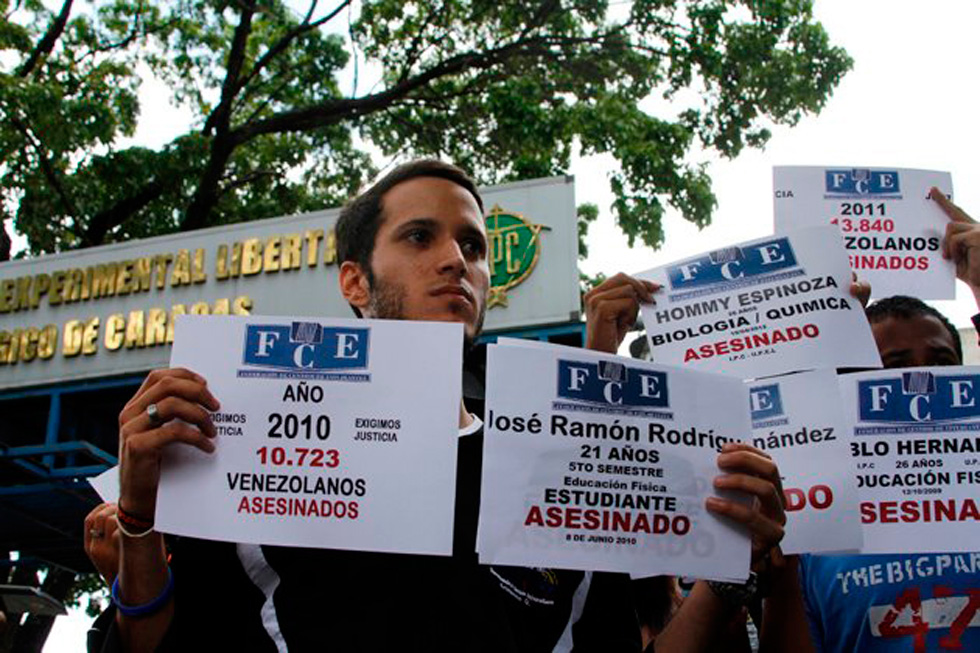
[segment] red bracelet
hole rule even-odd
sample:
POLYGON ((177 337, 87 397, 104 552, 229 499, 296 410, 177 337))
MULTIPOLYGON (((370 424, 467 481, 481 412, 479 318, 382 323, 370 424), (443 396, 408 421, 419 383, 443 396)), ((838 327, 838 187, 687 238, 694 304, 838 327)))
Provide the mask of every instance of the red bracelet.
POLYGON ((126 512, 121 506, 117 504, 117 519, 122 524, 138 531, 147 531, 153 528, 154 523, 152 519, 149 519, 126 512))

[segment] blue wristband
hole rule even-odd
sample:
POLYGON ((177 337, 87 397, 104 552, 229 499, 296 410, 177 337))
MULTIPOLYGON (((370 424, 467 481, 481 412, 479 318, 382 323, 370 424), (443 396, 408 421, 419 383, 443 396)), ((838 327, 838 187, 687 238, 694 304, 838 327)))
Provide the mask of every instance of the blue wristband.
POLYGON ((166 605, 172 594, 174 585, 174 581, 172 573, 168 565, 167 584, 159 595, 149 602, 141 605, 129 606, 123 604, 119 596, 119 579, 118 575, 111 586, 111 598, 112 602, 123 616, 136 618, 148 616, 157 612, 166 605))

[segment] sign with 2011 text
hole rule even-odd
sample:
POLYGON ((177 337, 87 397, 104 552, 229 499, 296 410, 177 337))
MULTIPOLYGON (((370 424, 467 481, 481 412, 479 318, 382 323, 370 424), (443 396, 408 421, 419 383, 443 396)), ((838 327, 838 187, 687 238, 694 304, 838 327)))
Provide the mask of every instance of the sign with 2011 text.
POLYGON ((628 572, 638 576, 672 573, 719 579, 746 579, 750 555, 747 533, 704 510, 705 499, 713 494, 712 479, 720 473, 715 463, 721 446, 748 433, 747 388, 738 380, 563 347, 491 345, 488 351, 486 425, 478 548, 482 563, 628 572))
POLYGON ((461 389, 462 326, 455 324, 310 318, 183 316, 178 320, 171 364, 202 374, 221 406, 211 417, 217 429, 216 451, 209 455, 187 445, 171 445, 166 451, 158 494, 156 525, 163 532, 235 542, 443 555, 451 555, 455 488, 456 450, 461 389))
POLYGON ((857 475, 861 519, 864 531, 863 553, 911 553, 977 551, 980 515, 980 367, 967 366, 900 369, 840 376, 840 385, 845 414, 853 434, 852 459, 857 475))
POLYGON ((799 370, 832 367, 881 367, 880 358, 860 302, 849 294, 851 275, 839 236, 833 227, 818 227, 738 244, 641 273, 637 277, 658 283, 663 289, 655 294, 656 304, 642 305, 643 320, 655 362, 752 378, 799 370))
POLYGON ((751 444, 771 455, 782 476, 787 523, 781 547, 785 554, 855 551, 861 548, 861 529, 858 513, 856 481, 852 470, 847 464, 850 454, 850 435, 845 428, 840 406, 837 376, 832 370, 817 370, 753 382, 750 386, 750 404, 753 430, 751 444))
POLYGON ((948 219, 935 202, 927 197, 931 188, 936 187, 948 196, 952 196, 951 175, 946 172, 892 168, 874 168, 789 166, 773 168, 775 224, 777 232, 805 227, 831 224, 839 226, 852 268, 859 277, 870 282, 875 298, 898 294, 911 295, 924 299, 955 299, 955 273, 952 264, 942 257, 941 242, 948 219))

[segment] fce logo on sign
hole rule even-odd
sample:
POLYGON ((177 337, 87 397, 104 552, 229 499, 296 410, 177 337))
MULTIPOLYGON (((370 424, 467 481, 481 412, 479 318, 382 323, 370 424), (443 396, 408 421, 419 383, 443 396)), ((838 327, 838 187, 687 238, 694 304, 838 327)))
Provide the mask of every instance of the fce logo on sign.
MULTIPOLYGON (((958 430, 951 423, 980 417, 980 406, 977 401, 976 393, 980 384, 980 375, 956 375, 940 376, 928 371, 904 372, 901 378, 859 381, 858 386, 860 419, 865 422, 873 422, 920 426, 924 423, 946 423, 947 428, 937 430, 958 430)), ((976 428, 975 424, 961 425, 968 428, 976 428)))
POLYGON ((364 381, 369 380, 369 375, 350 372, 367 369, 370 328, 325 327, 319 323, 307 322, 294 322, 290 325, 247 325, 243 361, 246 366, 265 368, 264 370, 239 370, 238 376, 283 378, 304 377, 339 380, 364 381))
POLYGON ((784 415, 779 385, 777 384, 755 387, 750 390, 750 400, 751 418, 753 422, 767 421, 784 415))
MULTIPOLYGON (((564 399, 600 408, 606 408, 610 412, 630 412, 634 410, 646 413, 653 409, 669 408, 667 377, 665 373, 629 367, 620 362, 610 361, 593 362, 558 360, 558 382, 557 395, 564 399)), ((564 408, 576 408, 562 401, 557 407, 564 408)))
POLYGON ((797 267, 797 260, 788 238, 782 237, 744 247, 732 247, 717 251, 667 268, 668 280, 673 290, 685 290, 702 288, 735 282, 797 267))
POLYGON ((825 170, 826 193, 831 196, 842 196, 846 197, 861 196, 872 196, 881 197, 900 194, 899 175, 897 171, 861 169, 851 169, 849 170, 825 170))

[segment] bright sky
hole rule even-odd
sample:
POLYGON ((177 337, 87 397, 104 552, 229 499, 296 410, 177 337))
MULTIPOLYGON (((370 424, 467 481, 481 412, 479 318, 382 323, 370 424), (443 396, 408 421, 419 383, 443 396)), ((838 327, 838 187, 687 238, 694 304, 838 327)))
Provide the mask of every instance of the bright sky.
MULTIPOLYGON (((835 43, 844 47, 856 62, 820 116, 806 118, 795 128, 777 128, 765 151, 747 150, 734 161, 714 159, 710 170, 718 203, 712 226, 700 232, 675 212, 667 218, 665 246, 657 252, 639 246, 629 249, 607 209, 613 200, 605 177, 594 172, 598 166, 608 170, 613 160, 581 161, 575 165, 577 202, 595 202, 603 211, 589 235, 590 257, 581 268, 587 273, 636 272, 731 243, 761 237, 772 232, 772 165, 827 165, 851 167, 901 167, 951 171, 955 202, 980 220, 980 138, 976 110, 980 87, 972 70, 980 58, 980 42, 975 33, 980 20, 980 3, 940 0, 925 3, 911 0, 817 0, 815 12, 835 43)), ((965 284, 957 283, 957 302, 935 302, 935 306, 960 326, 969 326, 969 317, 978 310, 965 284)))
MULTIPOLYGON (((794 129, 777 129, 765 151, 747 151, 734 161, 713 161, 710 170, 719 204, 711 227, 700 232, 676 214, 668 216, 665 245, 659 253, 639 246, 630 249, 608 211, 612 198, 605 175, 613 161, 601 158, 575 162, 570 172, 576 176, 577 202, 595 202, 602 211, 589 236, 590 257, 582 267, 586 273, 636 272, 731 243, 763 236, 772 232, 772 165, 829 165, 853 167, 900 167, 943 170, 952 172, 955 202, 980 220, 980 129, 977 125, 977 102, 980 92, 975 67, 980 60, 980 41, 975 33, 980 21, 980 3, 957 0, 817 0, 816 12, 835 44, 844 46, 856 63, 820 116, 807 118, 794 129)), ((58 619, 44 650, 48 653, 80 651, 90 619, 79 613, 58 619)), ((145 128, 159 136, 168 124, 180 123, 180 114, 168 106, 167 96, 147 86, 145 128)), ((959 326, 967 326, 976 307, 964 284, 958 284, 958 301, 934 303, 959 326)))

